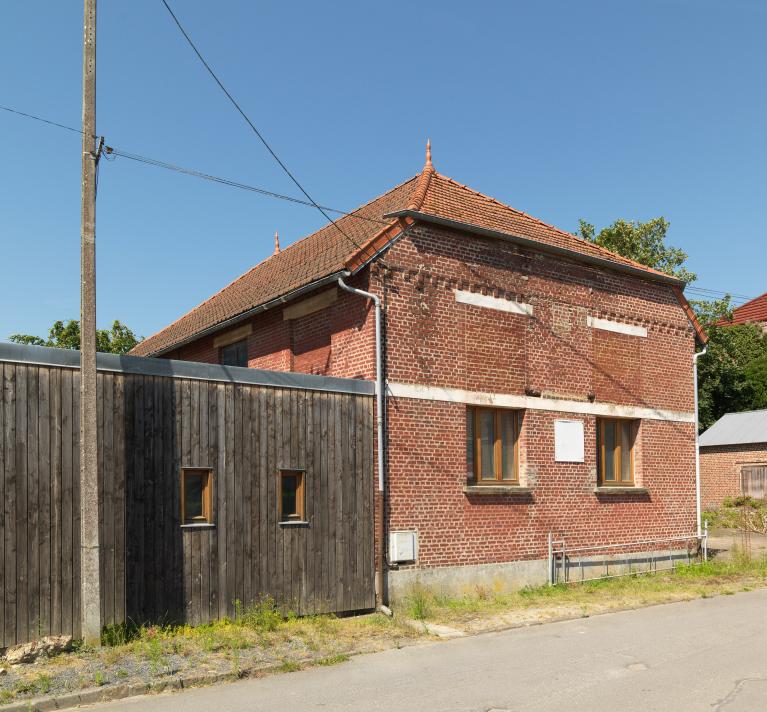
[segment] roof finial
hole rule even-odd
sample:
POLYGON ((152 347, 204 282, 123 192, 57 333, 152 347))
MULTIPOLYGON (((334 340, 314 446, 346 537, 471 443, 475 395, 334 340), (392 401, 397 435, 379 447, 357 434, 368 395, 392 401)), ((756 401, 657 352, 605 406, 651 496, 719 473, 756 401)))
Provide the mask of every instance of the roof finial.
POLYGON ((275 231, 274 240, 274 253, 272 253, 276 255, 280 252, 280 248, 279 237, 278 231, 275 231))
POLYGON ((433 169, 431 154, 431 146, 430 139, 427 138, 426 151, 426 160, 425 167, 428 168, 433 169))

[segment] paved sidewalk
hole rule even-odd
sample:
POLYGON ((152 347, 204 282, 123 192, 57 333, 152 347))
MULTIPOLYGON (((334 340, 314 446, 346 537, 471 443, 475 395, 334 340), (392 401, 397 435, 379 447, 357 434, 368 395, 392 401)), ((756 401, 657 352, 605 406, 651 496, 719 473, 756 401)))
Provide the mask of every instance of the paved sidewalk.
POLYGON ((357 657, 342 665, 206 688, 172 695, 142 697, 88 708, 105 712, 293 712, 311 710, 330 712, 397 711, 406 712, 507 710, 517 712, 589 711, 756 712, 767 708, 767 589, 745 593, 654 607, 465 638, 357 657))

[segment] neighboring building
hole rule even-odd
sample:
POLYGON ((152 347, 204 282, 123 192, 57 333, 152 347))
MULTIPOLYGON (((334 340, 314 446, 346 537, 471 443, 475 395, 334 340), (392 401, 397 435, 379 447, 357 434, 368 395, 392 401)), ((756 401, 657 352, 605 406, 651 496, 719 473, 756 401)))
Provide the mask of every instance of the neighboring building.
POLYGON ((718 322, 719 325, 745 324, 751 323, 760 326, 763 330, 767 331, 767 292, 733 310, 733 314, 732 319, 718 322))
POLYGON ((747 412, 726 414, 700 436, 700 453, 702 500, 705 507, 718 507, 726 498, 747 495, 764 499, 767 480, 767 409, 747 412))
POLYGON ((338 278, 381 297, 384 310, 387 448, 385 522, 388 557, 389 581, 394 595, 415 579, 456 588, 546 581, 547 534, 566 538, 569 547, 687 535, 695 530, 695 436, 692 359, 696 344, 707 340, 682 293, 683 283, 535 219, 434 171, 428 147, 424 171, 355 211, 266 259, 184 316, 135 347, 133 354, 366 379, 375 379, 375 326, 371 302, 337 288, 338 278))

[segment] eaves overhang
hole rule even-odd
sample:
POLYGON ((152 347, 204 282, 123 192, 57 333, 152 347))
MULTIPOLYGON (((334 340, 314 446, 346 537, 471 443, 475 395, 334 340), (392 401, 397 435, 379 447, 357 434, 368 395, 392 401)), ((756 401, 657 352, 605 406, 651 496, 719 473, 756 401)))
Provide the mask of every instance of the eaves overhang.
POLYGON ((677 278, 670 276, 647 271, 641 268, 590 255, 586 255, 578 251, 547 244, 540 241, 506 232, 495 230, 410 209, 406 209, 386 214, 383 218, 411 218, 416 220, 496 239, 500 239, 524 246, 537 251, 566 257, 581 262, 595 265, 630 274, 647 280, 659 282, 684 289, 685 283, 677 278))

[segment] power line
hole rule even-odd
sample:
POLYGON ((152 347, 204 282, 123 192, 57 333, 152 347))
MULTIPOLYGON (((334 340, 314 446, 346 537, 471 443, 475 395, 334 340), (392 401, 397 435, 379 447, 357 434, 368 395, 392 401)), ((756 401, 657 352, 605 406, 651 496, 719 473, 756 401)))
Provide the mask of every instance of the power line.
MULTIPOLYGON (((193 169, 183 167, 156 159, 126 152, 114 147, 105 146, 103 153, 107 156, 117 156, 195 177, 266 196, 309 207, 317 207, 313 202, 290 196, 225 178, 209 174, 193 169)), ((0 106, 2 110, 82 135, 82 130, 4 106, 0 106)), ((327 206, 321 206, 323 210, 335 213, 340 215, 383 225, 388 225, 385 221, 338 209, 327 206)))
POLYGON ((311 204, 331 223, 358 249, 364 253, 365 251, 352 237, 348 235, 326 211, 312 197, 280 158, 259 130, 227 89, 200 52, 184 28, 166 0, 161 0, 177 27, 202 64, 234 107, 247 123, 270 154, 286 174, 299 189, 311 204))
MULTIPOLYGON (((270 197, 309 207, 317 207, 314 203, 290 196, 285 195, 225 178, 208 174, 197 170, 183 167, 155 159, 125 152, 119 149, 107 147, 107 154, 117 156, 138 162, 206 180, 270 197)), ((344 216, 375 223, 382 225, 389 225, 385 221, 325 206, 321 206, 323 210, 340 214, 344 216)))
POLYGON ((70 131, 82 135, 82 130, 62 124, 28 113, 23 112, 4 106, 0 106, 0 110, 1 110, 44 123, 70 131))
MULTIPOLYGON (((384 221, 326 206, 318 206, 314 201, 304 200, 265 189, 187 168, 148 157, 130 153, 112 147, 106 146, 104 151, 105 157, 116 156, 217 183, 300 205, 317 208, 323 211, 333 212, 346 217, 350 217, 383 225, 388 225, 384 221)), ((687 286, 685 291, 709 298, 723 297, 729 295, 733 301, 750 301, 755 297, 728 291, 700 287, 693 285, 687 286)), ((0 109, 10 113, 79 134, 83 133, 80 129, 62 124, 36 115, 0 105, 0 109)), ((331 222, 336 223, 329 218, 331 222)))

